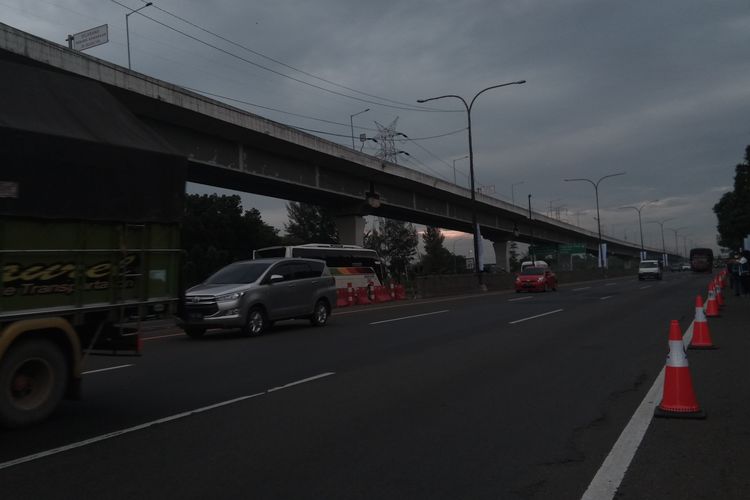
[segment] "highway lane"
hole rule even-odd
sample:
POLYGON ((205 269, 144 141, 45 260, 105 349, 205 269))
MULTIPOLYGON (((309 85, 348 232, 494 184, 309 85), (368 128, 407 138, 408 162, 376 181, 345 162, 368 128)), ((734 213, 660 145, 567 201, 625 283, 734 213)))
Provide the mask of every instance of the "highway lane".
MULTIPOLYGON (((281 324, 271 335, 249 340, 232 333, 213 335, 198 343, 184 337, 166 337, 148 342, 145 357, 110 360, 111 366, 134 365, 87 376, 85 401, 66 404, 55 418, 35 429, 0 433, 0 462, 253 393, 262 396, 0 471, 0 479, 15 491, 27 490, 52 499, 74 467, 92 467, 96 479, 100 458, 106 457, 107 476, 116 474, 117 464, 137 467, 140 478, 133 487, 155 492, 174 487, 178 475, 186 486, 185 496, 206 496, 216 482, 179 476, 192 466, 208 467, 228 496, 244 489, 258 498, 289 496, 308 498, 315 491, 328 498, 382 497, 383 490, 395 497, 504 497, 572 498, 582 492, 652 380, 663 365, 668 319, 692 320, 692 300, 706 283, 690 275, 671 275, 662 283, 626 279, 575 285, 547 294, 496 294, 338 312, 326 329, 313 329, 293 323, 281 324), (334 375, 266 394, 266 390, 326 372, 334 375), (54 477, 43 485, 32 484, 32 476, 49 473, 54 477), (158 468, 168 479, 151 485, 152 468, 158 468), (562 311, 517 323, 512 322, 557 310, 562 311), (155 439, 160 453, 152 454, 155 439), (240 472, 247 467, 258 474, 240 472)), ((96 480, 81 486, 86 492, 104 484, 96 480)))

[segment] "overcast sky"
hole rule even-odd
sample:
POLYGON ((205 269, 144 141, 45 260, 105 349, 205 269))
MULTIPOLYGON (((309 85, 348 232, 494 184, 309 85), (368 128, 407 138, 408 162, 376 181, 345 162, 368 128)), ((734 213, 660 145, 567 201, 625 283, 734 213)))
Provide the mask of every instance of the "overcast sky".
MULTIPOLYGON (((310 130, 321 137, 351 147, 350 115, 371 108, 354 118, 355 134, 376 135, 377 127, 397 121, 397 130, 412 139, 399 144, 402 164, 451 181, 455 158, 458 184, 468 185, 466 114, 459 100, 451 99, 428 103, 429 107, 447 112, 415 111, 416 99, 456 93, 470 100, 477 91, 492 85, 524 79, 528 83, 491 90, 479 96, 472 111, 476 179, 479 185, 493 186, 497 198, 525 205, 530 193, 534 210, 545 213, 552 207, 566 221, 595 230, 594 189, 586 182, 563 182, 564 178, 591 178, 624 171, 628 174, 602 181, 600 188, 603 230, 617 237, 639 242, 637 212, 616 208, 659 200, 643 210, 645 244, 661 247, 660 227, 645 221, 672 219, 663 225, 688 235, 694 245, 716 246, 716 219, 711 209, 723 193, 732 189, 734 166, 741 162, 750 134, 750 5, 746 0, 713 2, 682 0, 647 1, 423 0, 364 2, 339 0, 251 2, 236 0, 161 0, 129 17, 132 69, 176 84, 253 104, 230 103, 276 121, 310 130), (155 20, 232 53, 234 57, 160 25, 155 20), (250 52, 179 20, 175 15, 255 52, 250 52)), ((110 43, 87 50, 88 54, 127 66, 125 8, 109 0, 0 0, 1 22, 64 45, 66 35, 108 23, 110 43)), ((266 221, 281 228, 286 219, 284 201, 245 195, 244 205, 260 208, 266 221)), ((139 0, 117 0, 134 9, 145 4, 139 0)), ((456 249, 467 253, 471 239, 463 238, 456 249)), ((665 231, 667 247, 674 247, 674 232, 665 231)), ((376 155, 375 143, 367 142, 364 150, 376 155)))

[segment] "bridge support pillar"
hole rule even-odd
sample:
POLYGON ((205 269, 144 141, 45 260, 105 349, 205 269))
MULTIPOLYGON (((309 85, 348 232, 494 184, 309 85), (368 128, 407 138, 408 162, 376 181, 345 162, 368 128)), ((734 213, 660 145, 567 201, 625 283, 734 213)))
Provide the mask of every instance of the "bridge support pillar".
POLYGON ((339 241, 341 244, 356 245, 362 246, 364 242, 365 218, 359 215, 340 215, 335 217, 335 223, 339 236, 339 241))
POLYGON ((495 261, 497 266, 501 268, 507 272, 510 272, 509 257, 509 241, 498 241, 493 243, 493 247, 495 254, 495 261))

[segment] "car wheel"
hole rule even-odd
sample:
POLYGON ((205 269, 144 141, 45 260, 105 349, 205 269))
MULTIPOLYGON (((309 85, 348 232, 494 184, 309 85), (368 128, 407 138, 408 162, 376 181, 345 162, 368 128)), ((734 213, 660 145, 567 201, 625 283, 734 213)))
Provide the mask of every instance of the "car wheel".
POLYGON ((186 327, 185 329, 184 327, 184 332, 190 337, 195 339, 200 338, 205 334, 206 330, 205 328, 195 327, 186 327))
POLYGON ((243 332, 246 336, 253 337, 259 336, 264 333, 268 325, 268 322, 265 313, 261 307, 253 307, 248 313, 247 322, 243 332))
POLYGON ((557 283, 554 283, 552 287, 553 292, 554 291, 557 291, 557 283))
POLYGON ((318 300, 315 305, 313 311, 310 321, 313 326, 321 327, 325 325, 328 320, 330 312, 328 306, 324 300, 318 300))
POLYGON ((545 292, 545 293, 549 291, 549 287, 547 283, 545 281, 543 292, 545 292))

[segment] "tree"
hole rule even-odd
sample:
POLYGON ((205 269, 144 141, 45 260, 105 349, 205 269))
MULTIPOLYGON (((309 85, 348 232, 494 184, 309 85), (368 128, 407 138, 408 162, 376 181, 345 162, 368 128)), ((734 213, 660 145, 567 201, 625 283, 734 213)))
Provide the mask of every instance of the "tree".
POLYGON ((418 238, 416 230, 411 223, 389 219, 380 219, 378 227, 365 235, 364 243, 366 247, 376 250, 389 269, 393 275, 402 276, 406 274, 408 265, 417 252, 418 238))
POLYGON ((425 249, 425 254, 422 258, 422 269, 425 274, 443 273, 453 269, 454 265, 453 255, 443 246, 444 236, 439 228, 432 226, 427 226, 425 231, 422 235, 425 249))
POLYGON ((223 266, 237 260, 252 258, 253 249, 280 244, 278 230, 262 221, 260 212, 253 208, 243 213, 240 197, 236 195, 228 196, 214 195, 188 195, 186 199, 185 214, 182 226, 182 248, 187 252, 186 271, 187 285, 198 283, 223 266))
POLYGON ((334 218, 330 210, 326 208, 304 203, 292 202, 287 203, 287 210, 289 221, 285 226, 285 230, 287 234, 285 239, 288 244, 327 243, 339 243, 339 237, 334 218))
POLYGON ((750 146, 746 146, 744 164, 738 164, 735 168, 734 188, 732 192, 725 193, 713 208, 718 220, 719 245, 735 250, 741 247, 743 238, 750 234, 750 146))
POLYGON ((511 240, 509 247, 509 265, 510 269, 506 271, 515 271, 519 269, 520 265, 518 247, 517 242, 511 240))

